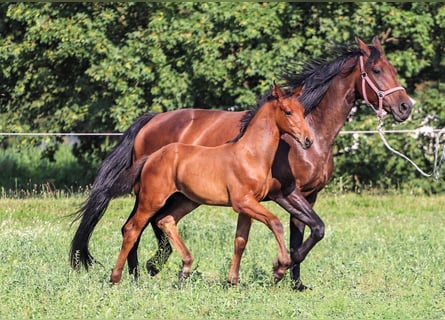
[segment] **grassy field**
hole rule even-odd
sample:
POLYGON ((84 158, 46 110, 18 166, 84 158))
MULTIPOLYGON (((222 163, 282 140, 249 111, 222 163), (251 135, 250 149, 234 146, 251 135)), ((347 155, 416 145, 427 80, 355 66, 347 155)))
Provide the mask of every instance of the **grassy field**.
MULTIPOLYGON (((271 265, 278 251, 272 233, 263 225, 257 222, 253 224, 250 240, 241 266, 241 285, 234 288, 228 287, 225 282, 231 257, 236 215, 228 208, 202 207, 181 222, 180 231, 196 259, 192 278, 181 286, 176 282, 181 258, 174 252, 165 269, 157 276, 152 278, 144 271, 138 284, 132 282, 126 273, 120 285, 109 287, 108 279, 121 243, 120 227, 125 221, 133 205, 132 197, 114 200, 96 229, 91 240, 91 252, 103 265, 96 265, 88 272, 77 273, 70 269, 68 258, 69 245, 77 225, 70 226, 71 220, 65 216, 75 210, 84 198, 0 199, 1 226, 0 231, 0 319, 198 319, 445 319, 445 196, 367 195, 323 193, 315 208, 326 223, 326 236, 311 252, 302 267, 302 280, 313 289, 302 293, 291 291, 288 276, 276 286, 271 282, 271 265)), ((155 243, 148 228, 139 250, 140 260, 144 261, 155 250, 155 243)), ((282 218, 283 223, 287 226, 288 214, 269 202, 268 207, 282 218)))

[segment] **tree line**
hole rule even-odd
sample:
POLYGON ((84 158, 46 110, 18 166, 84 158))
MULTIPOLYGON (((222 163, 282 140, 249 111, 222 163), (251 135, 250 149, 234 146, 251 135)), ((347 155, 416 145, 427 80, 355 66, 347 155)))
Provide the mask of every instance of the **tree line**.
MULTIPOLYGON (((369 43, 374 35, 379 36, 388 58, 397 70, 399 79, 410 95, 417 100, 411 120, 403 124, 385 123, 385 129, 425 129, 417 135, 392 135, 387 137, 393 146, 413 159, 419 166, 428 170, 433 165, 431 128, 443 128, 445 123, 444 81, 445 77, 445 5, 441 3, 377 3, 373 2, 329 3, 302 3, 268 2, 261 3, 199 2, 100 3, 81 2, 77 3, 0 3, 0 132, 122 132, 140 115, 148 111, 161 112, 183 108, 247 109, 256 102, 256 98, 269 88, 281 68, 317 58, 325 58, 334 43, 354 43, 354 35, 369 43)), ((400 186, 430 192, 443 191, 443 174, 439 183, 424 179, 405 161, 388 152, 377 135, 340 135, 336 142, 336 180, 346 189, 358 190, 362 188, 400 186)), ((72 150, 86 175, 93 179, 96 169, 115 143, 114 139, 103 137, 84 137, 72 150)), ((378 124, 369 108, 358 106, 344 130, 374 130, 378 124)), ((2 148, 28 147, 34 144, 42 145, 42 139, 0 137, 2 148)), ((51 159, 64 139, 46 137, 42 156, 51 159)))

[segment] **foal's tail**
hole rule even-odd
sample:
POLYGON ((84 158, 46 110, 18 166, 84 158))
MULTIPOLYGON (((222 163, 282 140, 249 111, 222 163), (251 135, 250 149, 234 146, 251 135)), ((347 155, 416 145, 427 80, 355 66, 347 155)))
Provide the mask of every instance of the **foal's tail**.
POLYGON ((105 212, 110 201, 114 198, 130 193, 134 184, 138 177, 144 161, 139 161, 132 165, 132 154, 135 137, 144 125, 153 118, 156 114, 152 113, 146 113, 140 117, 125 131, 118 144, 102 164, 98 172, 87 200, 83 203, 81 207, 74 215, 76 216, 75 221, 80 219, 80 223, 71 244, 70 255, 70 262, 72 267, 78 271, 83 265, 87 271, 94 261, 93 257, 89 251, 88 244, 93 231, 98 222, 105 212))

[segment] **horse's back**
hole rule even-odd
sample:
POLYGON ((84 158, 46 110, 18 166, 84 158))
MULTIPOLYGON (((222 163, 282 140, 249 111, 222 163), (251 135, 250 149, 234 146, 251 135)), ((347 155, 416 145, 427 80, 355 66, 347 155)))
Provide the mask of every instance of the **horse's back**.
POLYGON ((158 114, 149 121, 140 131, 136 137, 134 144, 134 161, 145 155, 149 155, 163 146, 171 143, 178 142, 189 144, 209 146, 215 146, 223 144, 236 136, 239 132, 239 121, 245 112, 233 112, 218 110, 196 109, 182 109, 158 114))

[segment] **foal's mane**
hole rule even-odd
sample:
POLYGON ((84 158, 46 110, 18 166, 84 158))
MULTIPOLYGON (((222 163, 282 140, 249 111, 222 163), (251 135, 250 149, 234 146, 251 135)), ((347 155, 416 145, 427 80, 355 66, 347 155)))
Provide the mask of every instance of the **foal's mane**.
POLYGON ((257 104, 252 106, 243 116, 240 120, 240 131, 238 135, 234 138, 231 140, 227 142, 229 143, 233 143, 239 140, 244 134, 248 126, 260 108, 267 102, 277 98, 272 95, 272 92, 270 88, 262 97, 258 99, 257 104))
MULTIPOLYGON (((364 54, 358 47, 345 44, 335 44, 325 58, 316 58, 303 63, 290 62, 286 67, 282 68, 282 72, 279 74, 279 78, 284 81, 286 86, 291 90, 293 90, 304 85, 304 88, 299 98, 300 103, 304 106, 305 111, 305 115, 309 114, 320 102, 328 89, 334 77, 340 74, 348 75, 354 68, 358 62, 358 57, 364 54), (345 63, 352 58, 356 58, 354 62, 344 69, 345 63), (299 72, 296 70, 302 70, 299 72)), ((365 65, 371 64, 380 58, 380 52, 374 47, 370 45, 371 54, 365 65)))

